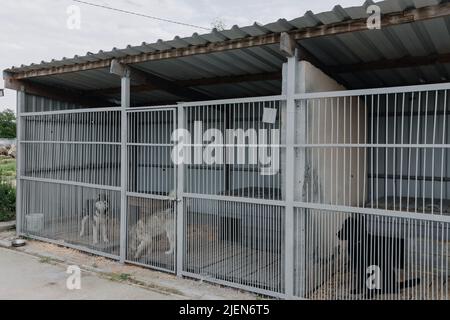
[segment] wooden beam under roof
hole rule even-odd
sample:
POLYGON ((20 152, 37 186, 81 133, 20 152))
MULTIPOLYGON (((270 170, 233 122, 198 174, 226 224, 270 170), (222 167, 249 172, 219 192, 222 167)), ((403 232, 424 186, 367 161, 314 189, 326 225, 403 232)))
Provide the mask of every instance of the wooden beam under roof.
MULTIPOLYGON (((258 36, 251 36, 243 38, 218 42, 164 50, 148 53, 143 53, 135 55, 118 58, 119 62, 127 65, 131 64, 190 56, 195 55, 212 53, 260 46, 278 44, 280 41, 280 33, 271 33, 258 36)), ((381 19, 381 27, 385 28, 398 25, 437 18, 450 16, 450 3, 446 2, 440 4, 419 8, 408 9, 398 12, 383 15, 381 19)), ((300 29, 295 29, 287 32, 297 41, 325 36, 329 36, 354 32, 367 31, 367 19, 354 19, 330 24, 322 25, 300 29)), ((16 79, 20 79, 82 71, 109 67, 111 63, 112 59, 99 60, 101 61, 86 62, 63 66, 18 72, 12 76, 16 79)))
MULTIPOLYGON (((181 80, 173 81, 177 86, 184 87, 207 86, 217 85, 224 84, 234 84, 238 83, 260 81, 277 80, 281 80, 282 76, 282 72, 276 71, 278 72, 271 72, 254 74, 250 74, 231 76, 216 77, 210 78, 206 78, 187 80, 181 80)), ((161 88, 151 82, 147 83, 136 85, 131 86, 131 92, 141 92, 150 91, 161 90, 161 88)), ((102 89, 98 89, 90 91, 91 95, 104 95, 115 94, 120 93, 120 87, 111 87, 113 88, 102 89)))
POLYGON ((130 78, 132 82, 142 85, 150 85, 159 90, 161 90, 174 95, 175 96, 189 100, 207 100, 211 98, 210 96, 191 88, 181 86, 174 81, 166 79, 154 74, 140 70, 128 65, 121 63, 116 59, 111 61, 110 72, 119 76, 122 77, 129 73, 130 78))
POLYGON ((350 73, 362 71, 370 71, 390 69, 394 69, 412 67, 432 65, 439 64, 443 64, 450 63, 450 52, 445 54, 433 54, 425 56, 407 56, 396 59, 386 59, 375 61, 344 65, 332 66, 327 67, 329 71, 335 74, 350 73))
POLYGON ((81 106, 92 107, 107 106, 111 105, 111 102, 98 96, 91 95, 90 93, 85 91, 61 88, 35 83, 28 80, 20 80, 6 77, 4 82, 5 88, 18 91, 22 91, 28 94, 53 99, 58 101, 76 104, 81 106))

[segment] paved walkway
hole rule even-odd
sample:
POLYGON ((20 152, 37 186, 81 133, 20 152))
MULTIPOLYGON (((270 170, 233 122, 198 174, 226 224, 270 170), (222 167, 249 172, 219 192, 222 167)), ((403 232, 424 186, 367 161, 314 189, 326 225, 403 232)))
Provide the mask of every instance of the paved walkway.
POLYGON ((10 247, 10 241, 15 238, 15 231, 0 232, 0 299, 145 299, 162 299, 229 300, 252 300, 257 297, 250 293, 210 284, 206 282, 184 278, 179 278, 174 275, 128 264, 121 264, 116 261, 57 245, 28 239, 26 246, 14 249, 10 247), (76 265, 82 267, 82 279, 81 290, 75 291, 67 290, 66 285, 67 276, 66 271, 68 265, 76 265))
POLYGON ((24 253, 3 248, 0 248, 0 300, 5 299, 103 299, 175 299, 178 297, 168 294, 164 294, 132 285, 109 280, 101 277, 97 274, 93 273, 82 272, 81 285, 81 290, 68 290, 66 286, 67 275, 65 266, 60 264, 55 264, 48 260, 32 256, 24 253))

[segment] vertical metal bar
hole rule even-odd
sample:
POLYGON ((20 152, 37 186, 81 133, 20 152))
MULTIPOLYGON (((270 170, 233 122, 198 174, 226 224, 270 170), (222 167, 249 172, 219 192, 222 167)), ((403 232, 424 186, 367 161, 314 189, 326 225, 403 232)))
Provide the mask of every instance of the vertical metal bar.
MULTIPOLYGON (((434 146, 431 151, 432 151, 432 156, 431 167, 432 165, 431 174, 431 214, 434 214, 434 200, 435 178, 435 152, 436 148, 434 146)), ((435 145, 436 141, 436 134, 437 118, 438 100, 438 96, 439 92, 435 90, 435 101, 434 108, 433 127, 432 144, 435 145)))
MULTIPOLYGON (((184 221, 184 208, 183 204, 184 196, 183 198, 184 186, 184 160, 182 163, 178 160, 177 171, 177 185, 176 183, 177 191, 177 199, 176 203, 177 207, 176 234, 176 239, 177 243, 176 250, 176 272, 177 276, 181 276, 183 269, 183 263, 184 243, 183 225, 184 221)), ((185 126, 184 119, 184 107, 181 103, 178 107, 178 130, 182 130, 185 126)), ((184 147, 182 153, 183 151, 183 156, 186 156, 186 147, 184 147)), ((185 141, 183 136, 183 144, 190 143, 185 141)))
MULTIPOLYGON (((443 203, 444 201, 444 165, 445 159, 444 155, 446 151, 447 150, 441 149, 441 172, 440 201, 440 214, 443 215, 444 213, 443 203)), ((446 120, 447 90, 444 91, 443 117, 442 132, 443 132, 441 144, 445 144, 446 140, 446 120)))
POLYGON ((126 194, 127 188, 127 118, 127 109, 130 105, 130 76, 128 71, 125 76, 121 77, 121 203, 120 226, 120 262, 124 263, 126 256, 126 240, 127 228, 126 224, 127 218, 127 198, 126 194))
MULTIPOLYGON (((294 264, 293 258, 294 248, 293 234, 294 210, 293 204, 294 200, 294 175, 295 165, 294 161, 295 153, 294 147, 295 141, 295 115, 296 103, 294 97, 296 89, 297 73, 297 51, 294 56, 288 58, 286 73, 287 86, 286 117, 286 177, 285 181, 286 185, 285 190, 286 193, 285 232, 285 289, 286 297, 289 298, 293 297, 294 264)), ((303 290, 300 290, 301 294, 303 294, 303 290)))
POLYGON ((26 96, 24 91, 17 91, 17 107, 16 112, 18 117, 17 118, 16 135, 17 143, 17 154, 16 177, 16 231, 17 235, 20 235, 22 231, 22 189, 21 176, 23 160, 22 156, 23 154, 22 152, 23 148, 21 143, 22 135, 22 118, 21 114, 25 109, 26 96))

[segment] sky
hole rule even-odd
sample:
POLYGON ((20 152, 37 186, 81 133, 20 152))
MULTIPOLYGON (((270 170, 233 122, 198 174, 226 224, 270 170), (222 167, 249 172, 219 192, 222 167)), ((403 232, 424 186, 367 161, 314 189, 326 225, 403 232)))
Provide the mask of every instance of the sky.
MULTIPOLYGON (((73 56, 101 50, 109 50, 114 47, 123 48, 129 44, 138 45, 144 42, 151 43, 160 39, 169 40, 177 36, 188 36, 195 32, 204 33, 209 31, 149 19, 85 5, 69 0, 1 0, 0 9, 0 69, 3 70, 10 67, 73 56), (69 18, 68 8, 73 5, 79 6, 80 12, 80 29, 71 29, 66 26, 69 18)), ((361 5, 365 0, 280 0, 274 1, 250 0, 86 0, 94 3, 195 25, 210 28, 213 22, 218 20, 223 22, 228 29, 234 25, 247 26, 256 21, 263 24, 275 21, 280 18, 292 19, 301 16, 308 10, 317 13, 330 10, 338 4, 344 7, 361 5)), ((0 111, 8 108, 16 110, 15 91, 5 90, 5 96, 0 98, 0 111)), ((4 88, 3 79, 0 79, 0 88, 4 88)))

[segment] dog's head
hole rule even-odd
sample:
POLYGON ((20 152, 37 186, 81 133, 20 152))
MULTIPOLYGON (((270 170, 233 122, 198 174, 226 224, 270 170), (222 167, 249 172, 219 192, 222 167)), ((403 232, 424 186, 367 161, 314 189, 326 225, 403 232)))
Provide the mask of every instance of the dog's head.
POLYGON ((345 220, 342 226, 340 231, 338 231, 337 235, 338 239, 344 241, 352 239, 355 239, 356 237, 360 237, 366 233, 366 229, 365 227, 366 225, 364 220, 365 219, 358 216, 351 216, 345 220))
POLYGON ((109 196, 105 193, 99 193, 97 196, 96 201, 109 201, 109 196))
POLYGON ((106 212, 109 208, 109 203, 108 198, 106 194, 99 194, 97 197, 97 199, 95 205, 96 209, 101 212, 106 212))

